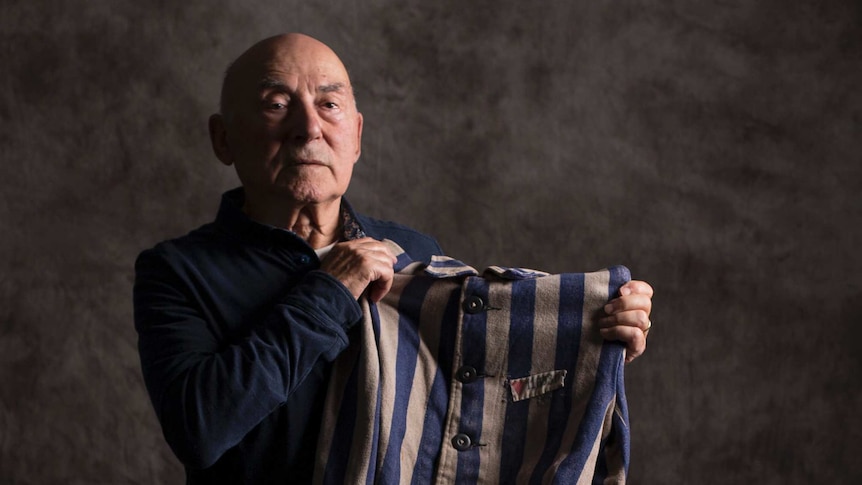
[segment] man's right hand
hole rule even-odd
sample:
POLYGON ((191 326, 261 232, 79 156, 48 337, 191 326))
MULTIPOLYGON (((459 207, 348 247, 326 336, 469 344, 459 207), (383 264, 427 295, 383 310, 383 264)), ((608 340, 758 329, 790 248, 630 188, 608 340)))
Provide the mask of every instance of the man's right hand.
POLYGON ((397 259, 385 243, 368 237, 337 243, 321 262, 321 270, 328 273, 343 283, 357 300, 367 288, 367 296, 370 301, 375 303, 382 299, 389 291, 393 282, 394 271, 393 267, 397 259))

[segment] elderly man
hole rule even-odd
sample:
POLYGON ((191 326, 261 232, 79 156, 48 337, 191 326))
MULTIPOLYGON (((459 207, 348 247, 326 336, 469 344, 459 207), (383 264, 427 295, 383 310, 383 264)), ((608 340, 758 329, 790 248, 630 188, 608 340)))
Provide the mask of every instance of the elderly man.
MULTIPOLYGON (((310 480, 328 366, 348 344, 347 332, 362 316, 357 300, 363 295, 377 302, 392 286, 394 257, 381 239, 396 241, 414 260, 426 261, 441 251, 435 240, 399 224, 375 220, 355 213, 343 198, 360 153, 363 119, 357 109, 347 71, 333 51, 318 41, 297 33, 265 39, 244 52, 229 68, 222 87, 221 112, 209 119, 212 146, 220 162, 234 166, 243 187, 225 193, 215 221, 144 252, 137 259, 134 298, 140 355, 145 382, 168 444, 186 467, 188 483, 304 483, 310 480)), ((625 341, 630 359, 643 352, 653 289, 644 282, 633 281, 608 306, 602 329, 605 339, 625 341)))

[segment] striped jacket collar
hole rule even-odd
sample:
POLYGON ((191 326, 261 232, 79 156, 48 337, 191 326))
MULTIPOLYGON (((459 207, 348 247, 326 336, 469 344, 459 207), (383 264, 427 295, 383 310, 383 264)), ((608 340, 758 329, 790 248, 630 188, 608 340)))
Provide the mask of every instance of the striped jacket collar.
MULTIPOLYGON (((481 275, 476 269, 456 259, 446 256, 436 255, 432 256, 431 261, 427 265, 420 262, 414 262, 400 246, 389 240, 385 240, 398 259, 394 268, 397 273, 414 275, 421 274, 439 279, 448 278, 461 278, 481 275)), ((549 275, 549 273, 531 269, 496 266, 490 266, 481 274, 485 277, 494 277, 506 280, 525 280, 549 275)))

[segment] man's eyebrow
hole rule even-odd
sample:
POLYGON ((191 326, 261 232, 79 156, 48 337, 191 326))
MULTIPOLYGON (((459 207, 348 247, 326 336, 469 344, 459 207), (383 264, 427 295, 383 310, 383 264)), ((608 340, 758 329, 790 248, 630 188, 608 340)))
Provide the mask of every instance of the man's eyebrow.
POLYGON ((322 85, 318 87, 318 91, 324 93, 339 92, 345 89, 345 84, 341 82, 337 82, 332 84, 322 85))
MULTIPOLYGON (((277 79, 269 78, 264 78, 259 84, 259 89, 263 90, 270 89, 275 89, 284 92, 290 92, 291 90, 285 83, 277 79)), ((346 86, 346 84, 342 82, 337 82, 329 84, 321 85, 317 87, 317 91, 324 93, 340 92, 344 90, 346 86)))
POLYGON ((272 78, 264 78, 258 85, 259 89, 263 90, 268 89, 276 89, 280 91, 288 92, 289 90, 288 86, 284 83, 276 79, 272 78))

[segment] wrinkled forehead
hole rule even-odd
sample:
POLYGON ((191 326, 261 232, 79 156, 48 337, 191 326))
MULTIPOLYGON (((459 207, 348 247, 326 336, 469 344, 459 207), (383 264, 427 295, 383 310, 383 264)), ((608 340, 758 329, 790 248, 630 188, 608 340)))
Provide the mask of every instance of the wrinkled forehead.
POLYGON ((283 72, 296 75, 326 77, 343 82, 348 82, 348 74, 340 59, 331 49, 321 43, 308 41, 309 42, 286 42, 275 44, 261 55, 260 65, 270 72, 283 72))
POLYGON ((282 78, 286 79, 295 78, 307 81, 319 82, 323 84, 341 84, 349 88, 350 83, 348 74, 343 64, 334 52, 322 43, 308 39, 275 41, 262 45, 257 49, 248 53, 241 66, 243 77, 247 87, 256 88, 261 81, 276 78, 282 78))
POLYGON ((262 87, 275 81, 280 81, 287 85, 302 83, 318 86, 341 86, 344 91, 352 92, 348 72, 336 54, 325 45, 313 39, 288 37, 269 39, 254 46, 237 59, 227 72, 223 88, 222 101, 230 104, 260 91, 262 87))

